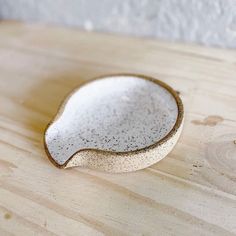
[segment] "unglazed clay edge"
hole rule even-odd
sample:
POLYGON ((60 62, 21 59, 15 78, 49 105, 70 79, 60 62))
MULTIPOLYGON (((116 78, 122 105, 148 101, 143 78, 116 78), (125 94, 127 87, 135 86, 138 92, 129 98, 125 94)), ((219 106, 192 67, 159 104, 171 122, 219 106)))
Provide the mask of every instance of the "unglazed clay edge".
POLYGON ((182 131, 183 123, 182 123, 177 132, 168 140, 155 148, 150 149, 143 152, 131 152, 128 154, 124 154, 110 153, 97 150, 82 150, 77 153, 66 163, 65 168, 77 166, 87 167, 93 169, 115 173, 127 172, 134 171, 145 168, 149 166, 154 164, 164 158, 167 154, 171 152, 178 140, 182 131))

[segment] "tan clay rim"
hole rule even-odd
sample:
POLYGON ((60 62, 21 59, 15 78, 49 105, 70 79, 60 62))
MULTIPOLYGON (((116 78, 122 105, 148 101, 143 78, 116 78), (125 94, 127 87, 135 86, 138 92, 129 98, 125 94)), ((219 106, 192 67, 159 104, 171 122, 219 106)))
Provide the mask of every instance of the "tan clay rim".
POLYGON ((65 168, 70 161, 72 160, 74 156, 80 152, 87 151, 95 151, 100 153, 117 155, 118 156, 124 156, 142 153, 148 151, 161 145, 170 139, 178 130, 182 123, 183 119, 184 112, 183 105, 182 101, 176 91, 170 87, 170 86, 163 82, 159 80, 152 77, 147 76, 138 74, 124 73, 126 74, 119 73, 121 74, 111 74, 100 76, 85 82, 68 94, 64 100, 59 107, 59 108, 55 116, 49 123, 46 127, 45 131, 44 132, 44 147, 46 152, 49 159, 56 167, 61 168, 65 168), (137 77, 142 79, 147 80, 159 85, 167 90, 174 98, 176 102, 178 109, 178 115, 175 124, 168 134, 161 139, 155 143, 151 145, 137 150, 122 152, 108 151, 97 149, 89 148, 81 149, 75 152, 65 163, 61 165, 56 162, 51 155, 48 149, 46 142, 46 133, 48 129, 52 124, 58 120, 63 112, 66 105, 71 96, 76 92, 82 87, 93 81, 110 77, 114 77, 117 76, 128 76, 137 77))

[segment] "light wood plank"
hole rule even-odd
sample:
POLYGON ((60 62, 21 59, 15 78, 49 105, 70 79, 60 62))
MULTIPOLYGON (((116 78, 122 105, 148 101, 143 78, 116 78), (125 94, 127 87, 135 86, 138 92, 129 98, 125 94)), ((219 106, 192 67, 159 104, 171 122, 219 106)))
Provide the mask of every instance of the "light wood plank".
POLYGON ((234 155, 236 147, 233 141, 236 140, 236 51, 170 43, 160 41, 81 32, 77 30, 9 22, 1 22, 0 28, 0 234, 11 235, 181 235, 236 235, 236 160, 234 155), (162 161, 144 170, 125 174, 109 174, 80 168, 65 170, 56 169, 48 160, 44 151, 42 142, 44 129, 57 110, 60 103, 69 92, 84 81, 103 73, 135 72, 154 76, 168 83, 179 92, 184 102, 186 114, 184 130, 180 140, 174 150, 162 161))

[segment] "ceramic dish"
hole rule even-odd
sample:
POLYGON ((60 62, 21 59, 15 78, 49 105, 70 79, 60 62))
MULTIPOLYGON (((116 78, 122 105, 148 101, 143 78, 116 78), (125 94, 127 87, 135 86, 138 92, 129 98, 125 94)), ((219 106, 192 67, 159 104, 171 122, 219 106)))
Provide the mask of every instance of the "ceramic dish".
POLYGON ((80 166, 112 172, 122 172, 133 171, 147 167, 159 161, 167 155, 172 149, 176 143, 180 135, 183 121, 183 106, 181 100, 176 92, 166 84, 156 79, 139 75, 125 74, 123 75, 110 75, 97 78, 81 86, 70 94, 61 106, 55 118, 48 126, 45 132, 45 148, 49 158, 57 167, 64 168, 76 166, 80 166))

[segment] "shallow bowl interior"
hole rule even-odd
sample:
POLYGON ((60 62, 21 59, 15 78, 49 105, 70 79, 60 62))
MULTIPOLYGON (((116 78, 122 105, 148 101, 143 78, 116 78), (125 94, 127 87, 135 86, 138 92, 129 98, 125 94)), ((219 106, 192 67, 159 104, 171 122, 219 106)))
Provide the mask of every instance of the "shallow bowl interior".
POLYGON ((95 80, 84 85, 71 94, 63 106, 62 106, 56 119, 48 128, 45 134, 45 141, 49 152, 52 158, 60 165, 66 162, 72 155, 80 150, 87 149, 93 149, 116 152, 130 152, 139 150, 155 144, 166 136, 173 128, 176 122, 178 115, 178 108, 176 100, 172 93, 160 83, 132 75, 118 76, 109 76, 95 80))

